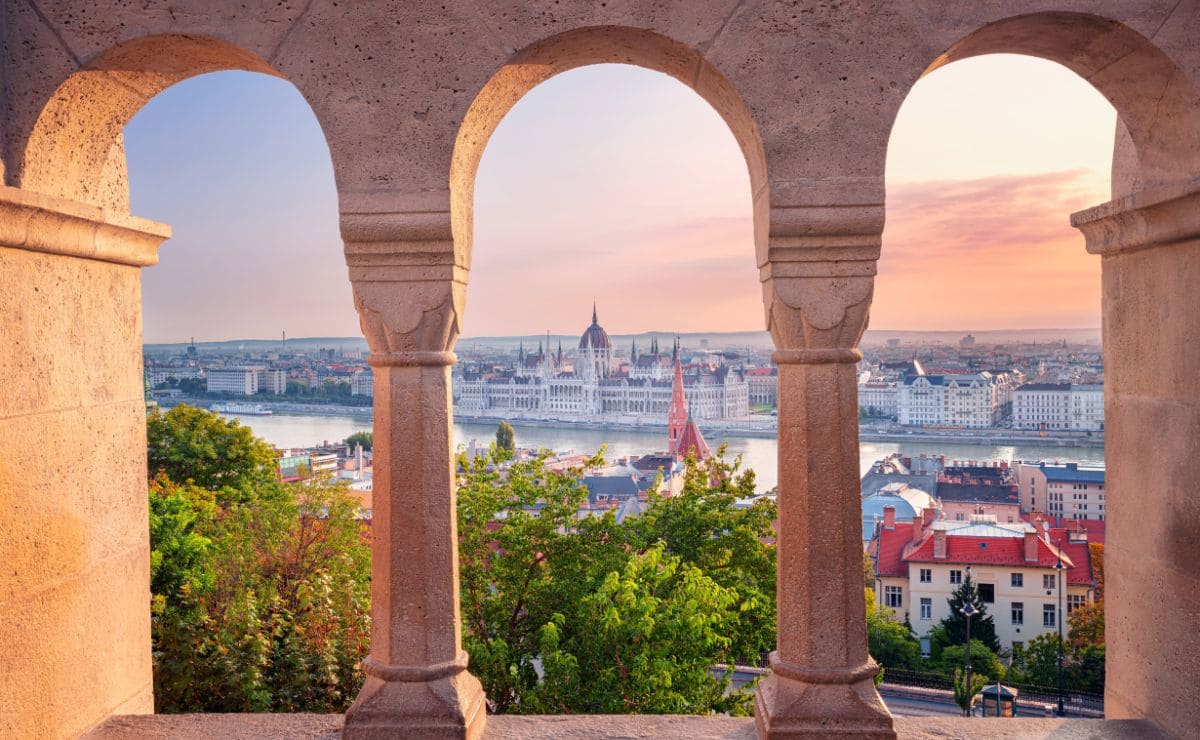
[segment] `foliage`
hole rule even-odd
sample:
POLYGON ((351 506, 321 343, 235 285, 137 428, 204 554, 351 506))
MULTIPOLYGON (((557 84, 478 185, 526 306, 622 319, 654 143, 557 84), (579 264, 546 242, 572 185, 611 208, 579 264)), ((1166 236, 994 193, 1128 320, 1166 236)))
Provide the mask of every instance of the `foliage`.
POLYGON ((962 709, 964 716, 969 716, 974 702, 974 698, 983 688, 986 684, 986 678, 974 672, 968 677, 960 667, 954 670, 953 681, 953 689, 955 702, 962 709))
POLYGON ((274 454, 270 446, 253 436, 249 428, 205 410, 190 405, 179 405, 165 412, 155 409, 147 416, 148 467, 152 477, 163 475, 174 483, 192 485, 217 493, 217 502, 246 501, 272 488, 277 474, 274 454))
POLYGON ((361 444, 364 450, 368 451, 372 450, 373 442, 373 431, 360 431, 352 434, 345 440, 346 445, 352 449, 361 444))
POLYGON ((358 666, 369 643, 370 553, 357 517, 358 503, 341 484, 322 479, 291 487, 260 475, 261 470, 246 464, 264 444, 241 434, 243 428, 195 408, 173 419, 158 419, 161 457, 180 467, 189 457, 212 469, 208 479, 221 485, 214 491, 194 481, 178 483, 161 471, 151 483, 149 493, 155 710, 160 712, 247 711, 345 711, 363 681, 358 666), (225 469, 195 449, 244 448, 225 469))
POLYGON ((977 589, 968 571, 959 587, 948 600, 949 614, 939 624, 942 632, 936 636, 946 641, 947 645, 956 645, 965 644, 967 637, 967 628, 966 619, 961 610, 969 602, 973 603, 978 611, 971 617, 970 628, 970 638, 981 641, 994 653, 999 653, 1001 648, 995 630, 993 619, 986 611, 986 606, 980 601, 977 589))
POLYGON ((464 638, 473 666, 497 712, 747 712, 747 694, 727 692, 727 681, 712 674, 712 666, 774 643, 774 551, 766 542, 775 510, 766 502, 747 507, 735 506, 753 490, 753 477, 718 459, 707 468, 690 461, 682 495, 665 499, 652 493, 641 516, 617 521, 612 511, 580 520, 576 515, 588 494, 582 482, 583 471, 601 462, 597 456, 583 468, 565 472, 546 470, 540 460, 514 462, 502 473, 496 456, 460 461, 458 521, 464 638))
POLYGON ((1046 686, 1057 686, 1058 656, 1059 637, 1055 633, 1043 633, 1027 643, 1014 657, 1014 667, 1023 682, 1046 686))
MULTIPOLYGON (((1064 639, 1063 644, 1063 681, 1066 689, 1102 695, 1105 685, 1105 645, 1083 644, 1077 647, 1064 639)), ((1018 675, 1024 682, 1045 686, 1058 686, 1058 653, 1059 639, 1057 634, 1045 633, 1032 640, 1015 656, 1014 665, 1018 675)))
MULTIPOLYGON (((1001 659, 982 642, 974 639, 971 642, 971 660, 972 672, 993 680, 1003 679, 1005 675, 1005 667, 1001 659)), ((966 644, 946 646, 941 652, 940 661, 944 673, 951 675, 958 668, 966 667, 966 644)))
POLYGON ((1095 599, 1098 601, 1103 599, 1104 595, 1105 580, 1104 559, 1104 543, 1092 542, 1088 544, 1091 564, 1094 578, 1096 582, 1095 599))
POLYGON ((1088 646, 1103 647, 1105 643, 1105 622, 1104 601, 1098 601, 1093 604, 1087 604, 1077 607, 1069 614, 1068 621, 1069 628, 1068 639, 1072 650, 1080 650, 1088 646))
POLYGON ((875 568, 873 559, 869 553, 864 552, 863 557, 864 583, 866 589, 873 592, 875 584, 875 577, 874 572, 875 568))
POLYGON ((515 431, 511 424, 506 421, 501 421, 498 425, 495 437, 497 450, 502 453, 505 457, 511 456, 515 449, 515 431))
POLYGON ((910 670, 920 669, 922 661, 919 642, 914 637, 911 629, 907 624, 898 622, 892 618, 890 610, 878 608, 873 591, 865 590, 867 606, 866 619, 869 653, 882 667, 910 670))

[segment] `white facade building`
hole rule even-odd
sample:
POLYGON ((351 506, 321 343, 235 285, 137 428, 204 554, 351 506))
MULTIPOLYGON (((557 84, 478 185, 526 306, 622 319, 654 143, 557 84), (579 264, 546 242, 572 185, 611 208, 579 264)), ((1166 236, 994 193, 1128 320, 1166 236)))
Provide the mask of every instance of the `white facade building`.
POLYGON ((257 380, 258 392, 282 395, 286 393, 287 387, 287 370, 264 368, 257 368, 256 371, 258 376, 257 380))
POLYGON ((351 379, 351 394, 373 397, 373 371, 369 368, 355 372, 351 379))
MULTIPOLYGON (((557 356, 541 346, 535 354, 520 353, 516 367, 504 372, 486 373, 456 368, 453 387, 455 412, 466 415, 517 415, 535 418, 562 418, 589 419, 631 417, 666 417, 672 398, 672 370, 675 361, 654 353, 631 356, 629 373, 619 369, 614 361, 612 345, 594 312, 592 324, 584 331, 570 370, 560 348, 557 356)), ((745 419, 750 411, 749 387, 743 368, 721 365, 716 367, 696 366, 683 370, 684 389, 689 411, 697 419, 745 419)))
POLYGON ((156 387, 169 380, 174 379, 196 379, 202 377, 202 371, 197 367, 186 366, 182 367, 146 367, 146 374, 147 380, 151 387, 156 387))
POLYGON ((890 418, 897 418, 899 388, 897 382, 887 381, 867 381, 858 383, 858 402, 859 408, 869 415, 890 418))
POLYGON ((1019 387, 1014 391, 1013 426, 1019 429, 1064 430, 1069 428, 1070 392, 1070 385, 1057 383, 1029 383, 1019 387))
POLYGON ((222 369, 210 369, 206 372, 207 392, 220 392, 247 395, 252 395, 258 392, 258 372, 252 368, 226 368, 222 369))
POLYGON ((1080 431, 1104 431, 1105 410, 1103 384, 1080 384, 1071 386, 1070 399, 1069 427, 1073 430, 1080 431))

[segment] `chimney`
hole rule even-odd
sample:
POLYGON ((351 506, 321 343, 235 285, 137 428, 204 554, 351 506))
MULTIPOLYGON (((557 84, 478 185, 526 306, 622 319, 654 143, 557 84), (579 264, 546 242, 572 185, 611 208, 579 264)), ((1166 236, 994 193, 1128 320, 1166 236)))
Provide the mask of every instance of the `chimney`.
POLYGON ((946 559, 947 555, 947 535, 945 529, 938 529, 934 531, 934 559, 946 559))
POLYGON ((936 514, 936 508, 930 507, 925 509, 921 512, 922 520, 922 526, 927 527, 934 521, 936 514))
POLYGON ((912 542, 915 543, 919 541, 923 533, 924 517, 923 512, 919 512, 913 517, 912 536, 912 542))
POLYGON ((1038 562, 1038 537, 1036 531, 1026 531, 1024 534, 1024 542, 1025 558, 1026 562, 1038 562))
POLYGON ((895 505, 888 505, 883 508, 884 514, 884 518, 883 525, 884 529, 894 530, 896 521, 895 516, 896 514, 895 505))

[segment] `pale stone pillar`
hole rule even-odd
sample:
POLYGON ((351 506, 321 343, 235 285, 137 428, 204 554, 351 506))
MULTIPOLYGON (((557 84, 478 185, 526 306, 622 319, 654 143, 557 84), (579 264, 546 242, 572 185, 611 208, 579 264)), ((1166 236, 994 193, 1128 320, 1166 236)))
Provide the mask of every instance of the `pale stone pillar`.
POLYGON ((1200 633, 1200 612, 1195 594, 1200 593, 1200 499, 1196 494, 1200 465, 1200 185, 1196 180, 1183 186, 1146 190, 1073 215, 1071 222, 1085 234, 1088 251, 1102 257, 1103 348, 1105 365, 1106 483, 1105 601, 1107 629, 1106 718, 1148 718, 1174 737, 1200 737, 1200 707, 1191 696, 1200 664, 1200 644, 1191 637, 1200 633))
POLYGON ((452 430, 450 367, 465 293, 466 261, 455 253, 447 211, 342 213, 342 232, 361 326, 371 348, 370 363, 374 369, 374 434, 372 644, 370 656, 364 661, 365 685, 345 717, 345 738, 419 737, 438 738, 474 738, 483 732, 486 714, 481 683, 467 672, 467 656, 461 645, 452 430))
POLYGON ((862 556, 856 363, 861 356, 856 347, 866 325, 882 228, 882 204, 855 206, 772 207, 768 248, 762 276, 768 327, 777 348, 779 477, 778 498, 778 648, 771 656, 771 675, 759 685, 756 700, 756 721, 760 737, 780 738, 838 736, 893 738, 892 719, 872 683, 878 668, 867 652, 862 556))
POLYGON ((0 187, 0 564, 0 737, 74 737, 111 715, 153 712, 145 419, 146 409, 142 382, 141 267, 155 263, 158 245, 171 233, 167 226, 75 202, 10 187, 0 187))

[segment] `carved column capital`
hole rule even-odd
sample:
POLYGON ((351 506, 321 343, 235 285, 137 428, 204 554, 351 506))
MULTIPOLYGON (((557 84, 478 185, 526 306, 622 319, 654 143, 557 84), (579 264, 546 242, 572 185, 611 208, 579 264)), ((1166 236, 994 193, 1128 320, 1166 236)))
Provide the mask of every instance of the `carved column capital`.
POLYGON ((836 206, 776 206, 771 208, 766 261, 760 267, 767 326, 778 349, 776 363, 805 363, 856 362, 860 356, 854 349, 866 328, 883 228, 883 203, 836 206))
POLYGON ((1108 255, 1172 245, 1187 241, 1200 240, 1200 179, 1183 184, 1148 189, 1072 214, 1070 223, 1084 234, 1088 253, 1108 255))
POLYGON ((376 365, 448 365, 455 361, 451 350, 459 333, 461 316, 465 306, 467 266, 455 249, 449 211, 421 211, 417 212, 344 212, 341 217, 341 228, 353 291, 363 333, 372 351, 371 364, 376 365))

